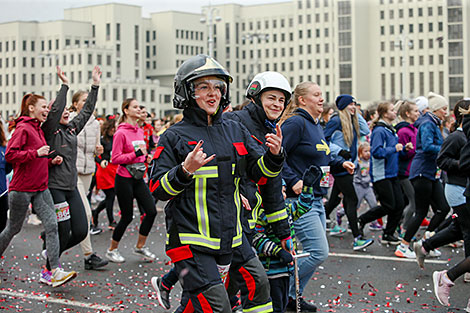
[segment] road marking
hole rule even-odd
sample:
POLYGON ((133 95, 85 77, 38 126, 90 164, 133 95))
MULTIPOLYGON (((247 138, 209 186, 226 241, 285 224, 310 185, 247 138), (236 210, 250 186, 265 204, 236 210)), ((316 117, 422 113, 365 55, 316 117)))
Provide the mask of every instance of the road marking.
POLYGON ((0 290, 0 294, 20 298, 25 298, 33 300, 41 301, 60 304, 85 308, 104 311, 112 311, 113 309, 112 307, 104 305, 94 304, 77 301, 64 299, 60 299, 49 296, 42 294, 31 294, 20 292, 10 291, 4 290, 0 290))
MULTIPOLYGON (((416 259, 411 259, 394 257, 382 256, 367 255, 359 254, 336 253, 335 253, 333 252, 328 254, 331 257, 338 257, 353 258, 366 259, 379 260, 390 261, 409 262, 416 262, 416 259)), ((449 262, 446 260, 430 260, 426 259, 424 263, 437 264, 446 264, 449 262)))

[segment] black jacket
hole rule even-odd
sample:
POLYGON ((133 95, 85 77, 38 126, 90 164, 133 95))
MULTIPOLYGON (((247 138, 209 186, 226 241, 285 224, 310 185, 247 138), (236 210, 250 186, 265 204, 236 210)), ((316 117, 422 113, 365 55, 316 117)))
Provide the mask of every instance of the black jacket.
POLYGON ((467 139, 462 130, 457 130, 452 133, 444 140, 440 150, 436 161, 439 168, 447 172, 448 183, 465 187, 466 186, 467 176, 460 170, 459 161, 462 149, 465 145, 467 143, 467 139))
POLYGON ((182 121, 174 125, 164 132, 160 138, 150 169, 150 189, 156 198, 163 201, 170 200, 165 207, 167 232, 169 236, 167 244, 167 254, 173 259, 171 250, 188 244, 192 248, 212 254, 231 253, 233 248, 240 246, 242 242, 241 207, 239 192, 239 180, 245 175, 255 181, 279 175, 284 159, 283 155, 275 156, 269 152, 265 153, 250 135, 244 126, 234 121, 223 119, 221 110, 214 115, 212 126, 208 125, 206 112, 199 108, 190 107, 184 110, 184 117, 182 121), (194 173, 193 178, 186 178, 181 165, 188 153, 192 151, 199 140, 204 140, 203 148, 208 157, 214 153, 217 157, 194 173))
POLYGON ((467 142, 461 150, 460 153, 460 163, 459 161, 460 170, 467 178, 466 190, 464 194, 468 199, 470 196, 470 143, 469 138, 470 140, 470 115, 465 115, 463 119, 463 132, 466 136, 467 142))
MULTIPOLYGON (((262 198, 258 191, 258 185, 247 177, 242 178, 240 190, 242 195, 246 197, 250 203, 251 211, 244 210, 245 216, 248 220, 249 229, 254 229, 258 215, 258 209, 262 206, 267 209, 270 213, 266 215, 269 224, 273 226, 279 239, 283 239, 289 236, 289 226, 287 220, 288 216, 286 211, 282 194, 282 177, 280 175, 266 182, 271 186, 269 188, 275 193, 266 198, 262 198)), ((268 120, 265 111, 260 105, 251 102, 241 110, 223 114, 224 118, 232 119, 244 125, 248 130, 252 138, 254 138, 260 147, 267 151, 268 149, 265 138, 266 134, 275 132, 274 123, 268 120)))
POLYGON ((77 185, 77 168, 76 164, 77 154, 77 136, 84 127, 94 111, 97 98, 98 86, 92 86, 91 90, 84 106, 80 113, 71 121, 66 126, 59 123, 66 104, 66 94, 69 86, 63 85, 58 95, 55 103, 52 107, 47 119, 42 126, 47 143, 50 147, 50 151, 54 151, 50 157, 62 156, 63 162, 59 165, 51 165, 49 169, 49 188, 65 190, 74 190, 77 185))

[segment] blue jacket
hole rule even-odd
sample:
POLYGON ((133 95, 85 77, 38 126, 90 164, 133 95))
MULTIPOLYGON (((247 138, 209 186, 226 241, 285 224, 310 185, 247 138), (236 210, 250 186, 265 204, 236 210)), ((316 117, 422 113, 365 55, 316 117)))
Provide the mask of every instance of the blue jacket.
POLYGON ((12 170, 12 168, 10 164, 6 162, 5 158, 6 146, 0 146, 0 196, 3 196, 7 191, 6 179, 6 175, 12 170))
MULTIPOLYGON (((298 181, 302 179, 304 171, 311 165, 324 166, 331 166, 330 172, 334 170, 339 171, 342 166, 342 160, 338 159, 332 159, 330 149, 324 136, 323 129, 318 120, 316 122, 308 112, 298 107, 294 116, 287 119, 282 125, 283 142, 282 144, 285 150, 286 156, 286 160, 282 172, 282 176, 287 185, 287 197, 298 197, 291 189, 298 181)), ((320 187, 319 184, 313 187, 315 196, 325 195, 327 192, 327 188, 320 187)))
MULTIPOLYGON (((347 146, 344 140, 344 136, 342 131, 342 127, 339 115, 334 115, 329 121, 326 125, 324 131, 325 137, 329 145, 331 152, 333 158, 342 158, 343 162, 346 161, 352 161, 357 167, 358 141, 358 136, 354 127, 353 130, 354 135, 352 140, 351 146, 347 146), (352 158, 346 159, 339 155, 341 150, 348 151, 352 158)), ((363 117, 358 113, 359 130, 360 132, 359 137, 368 135, 370 131, 367 123, 363 117)), ((342 176, 348 174, 344 168, 341 168, 340 172, 333 172, 337 176, 342 176)))
POLYGON ((398 173, 398 153, 396 150, 396 146, 398 143, 398 137, 393 127, 383 122, 379 121, 372 131, 371 140, 371 159, 370 174, 372 182, 376 182, 385 179, 397 177, 398 173))
POLYGON ((418 132, 416 140, 416 154, 411 164, 409 176, 410 180, 417 177, 424 177, 431 180, 436 180, 437 165, 436 160, 442 144, 443 142, 443 138, 440 129, 439 130, 440 120, 433 114, 428 112, 419 118, 414 124, 417 129, 418 127, 418 132))

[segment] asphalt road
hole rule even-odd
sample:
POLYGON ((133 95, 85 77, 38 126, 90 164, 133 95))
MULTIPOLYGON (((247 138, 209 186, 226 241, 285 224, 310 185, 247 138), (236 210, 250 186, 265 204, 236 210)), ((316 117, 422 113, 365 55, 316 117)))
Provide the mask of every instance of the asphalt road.
MULTIPOLYGON (((166 312, 163 308, 159 307, 150 280, 152 276, 162 275, 169 270, 168 259, 164 252, 165 229, 163 213, 160 209, 147 244, 159 259, 150 263, 142 261, 131 253, 137 239, 138 213, 120 244, 120 251, 127 261, 122 264, 110 264, 102 270, 94 271, 85 271, 80 247, 75 247, 61 257, 62 266, 66 269, 73 269, 79 272, 78 277, 66 285, 54 289, 39 283, 39 274, 44 262, 40 255, 41 240, 37 237, 42 227, 25 224, 21 233, 16 236, 0 262, 0 310, 7 312, 105 312, 113 311, 130 312, 166 312)), ((304 292, 306 298, 314 301, 319 308, 319 312, 464 312, 470 293, 470 284, 464 284, 460 278, 451 290, 451 308, 443 308, 434 297, 432 282, 432 271, 448 268, 463 259, 464 254, 462 249, 442 248, 442 256, 427 263, 425 271, 420 270, 414 261, 410 262, 393 257, 394 247, 385 247, 376 242, 365 251, 353 252, 351 247, 352 237, 350 233, 342 237, 329 237, 330 251, 331 255, 317 271, 304 292)), ((92 236, 93 247, 99 255, 103 256, 109 244, 111 232, 105 229, 101 234, 92 236)), ((177 307, 181 290, 178 284, 172 291, 172 311, 177 307)), ((106 229, 105 214, 101 214, 102 227, 106 229)), ((370 236, 378 237, 380 233, 369 233, 370 236)))

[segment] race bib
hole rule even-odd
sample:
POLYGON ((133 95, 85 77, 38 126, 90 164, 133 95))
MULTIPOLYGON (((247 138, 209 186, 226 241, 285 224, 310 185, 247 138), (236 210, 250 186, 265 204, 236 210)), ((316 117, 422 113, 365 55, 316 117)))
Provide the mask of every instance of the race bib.
POLYGON ((146 146, 146 144, 144 140, 134 140, 136 141, 132 141, 132 144, 134 148, 134 152, 135 151, 139 150, 139 146, 142 145, 146 146))
POLYGON ((435 179, 439 179, 441 178, 442 170, 443 169, 437 168, 435 176, 435 179))
POLYGON ((57 219, 58 222, 62 222, 70 219, 69 205, 67 202, 64 202, 53 205, 55 206, 55 207, 57 219))
POLYGON ((321 166, 322 173, 322 177, 320 181, 320 187, 329 187, 330 179, 330 166, 321 166))

